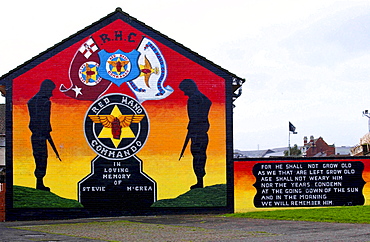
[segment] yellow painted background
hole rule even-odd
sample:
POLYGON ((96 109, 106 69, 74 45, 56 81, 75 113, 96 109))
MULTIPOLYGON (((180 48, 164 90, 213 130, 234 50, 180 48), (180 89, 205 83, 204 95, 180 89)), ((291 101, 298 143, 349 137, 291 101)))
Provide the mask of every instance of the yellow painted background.
MULTIPOLYGON (((143 162, 143 171, 157 182, 158 199, 173 198, 186 192, 196 181, 192 166, 192 156, 188 147, 183 158, 179 161, 179 156, 187 130, 187 120, 186 105, 181 109, 170 111, 160 107, 150 106, 147 110, 150 121, 150 132, 149 137, 143 149, 136 154, 143 162)), ((61 157, 62 161, 58 160, 50 146, 48 151, 49 155, 47 173, 44 179, 45 185, 50 187, 53 193, 66 198, 77 199, 77 183, 91 172, 91 161, 96 155, 88 145, 84 136, 82 121, 89 106, 85 101, 78 106, 74 106, 72 110, 69 105, 52 104, 52 110, 58 110, 58 112, 52 111, 51 121, 53 129, 51 133, 61 157)), ((28 128, 28 111, 25 105, 16 105, 13 110, 14 122, 13 145, 14 185, 34 187, 36 182, 33 172, 35 167, 30 140, 31 133, 28 128)), ((210 140, 207 151, 208 157, 206 167, 205 186, 226 183, 225 138, 225 118, 223 105, 214 104, 211 108, 210 114, 211 126, 209 133, 210 140)))

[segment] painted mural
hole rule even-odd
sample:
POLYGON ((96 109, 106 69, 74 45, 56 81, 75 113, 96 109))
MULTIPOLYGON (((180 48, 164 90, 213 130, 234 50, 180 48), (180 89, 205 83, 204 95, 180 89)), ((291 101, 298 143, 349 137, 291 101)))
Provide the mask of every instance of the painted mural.
MULTIPOLYGON (((164 44, 154 35, 134 27, 119 18, 99 27, 89 35, 67 46, 13 79, 13 178, 14 192, 18 189, 33 189, 40 194, 54 194, 60 198, 74 200, 85 208, 94 209, 144 209, 155 206, 158 202, 174 199, 190 191, 218 187, 222 195, 218 202, 209 206, 221 207, 226 205, 227 161, 226 152, 227 121, 226 112, 226 79, 180 53, 173 46, 164 44)), ((206 206, 193 202, 188 207, 206 206)), ((37 207, 35 204, 29 204, 22 207, 37 207)), ((38 207, 48 207, 52 205, 46 203, 38 207)), ((15 209, 19 206, 14 200, 15 209)))
POLYGON ((259 159, 236 160, 234 163, 235 181, 234 187, 235 191, 235 211, 240 212, 277 209, 312 207, 348 206, 363 205, 369 205, 368 199, 370 195, 369 183, 370 179, 369 175, 370 161, 367 157, 358 158, 352 157, 327 157, 325 158, 259 159))

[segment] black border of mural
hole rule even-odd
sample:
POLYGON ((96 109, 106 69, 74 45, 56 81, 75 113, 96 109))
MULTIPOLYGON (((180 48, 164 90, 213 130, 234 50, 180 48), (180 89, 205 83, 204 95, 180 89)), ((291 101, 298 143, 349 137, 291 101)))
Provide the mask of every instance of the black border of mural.
MULTIPOLYGON (((279 163, 284 162, 282 163, 297 162, 306 162, 310 161, 314 162, 317 161, 346 162, 361 162, 365 165, 363 161, 366 160, 370 160, 370 156, 342 156, 337 156, 314 157, 269 157, 247 158, 234 158, 234 163, 236 164, 239 162, 255 162, 255 164, 267 162, 279 163)), ((319 207, 326 207, 324 206, 310 206, 294 207, 288 206, 290 207, 265 207, 263 208, 279 209, 283 208, 288 209, 301 209, 307 207, 312 207, 310 208, 319 207)), ((363 173, 364 175, 364 169, 362 172, 362 180, 364 181, 363 188, 364 189, 367 182, 364 178, 363 173)), ((363 195, 365 200, 362 206, 366 205, 367 198, 363 192, 363 195)), ((255 207, 255 211, 258 211, 262 207, 255 207)), ((331 207, 339 207, 337 206, 328 206, 331 207)))
POLYGON ((179 214, 202 213, 217 213, 234 212, 234 178, 233 155, 233 114, 232 110, 233 106, 232 102, 233 90, 232 85, 233 81, 238 80, 241 84, 246 81, 242 78, 238 77, 186 47, 127 14, 121 8, 117 8, 114 12, 101 19, 36 56, 35 57, 0 77, 0 85, 6 85, 6 221, 19 220, 50 219, 59 219, 98 216, 142 215, 149 214, 179 214), (26 72, 77 42, 93 34, 93 33, 118 19, 120 19, 135 28, 159 42, 171 48, 191 60, 195 62, 221 77, 225 79, 226 105, 226 162, 227 170, 226 174, 227 188, 227 205, 223 207, 166 208, 151 208, 150 210, 130 211, 125 211, 121 213, 106 211, 92 213, 84 209, 27 209, 13 208, 13 154, 12 146, 13 142, 12 93, 12 80, 26 72))

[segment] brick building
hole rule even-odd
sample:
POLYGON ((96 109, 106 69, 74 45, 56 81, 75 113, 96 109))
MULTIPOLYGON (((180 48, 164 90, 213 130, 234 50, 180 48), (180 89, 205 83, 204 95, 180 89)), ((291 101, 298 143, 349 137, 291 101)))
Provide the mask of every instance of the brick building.
POLYGON ((324 141, 322 137, 315 139, 314 140, 314 136, 310 136, 310 140, 308 142, 307 136, 304 136, 304 144, 302 148, 302 156, 307 157, 320 157, 331 156, 335 155, 335 146, 333 145, 329 145, 324 141))

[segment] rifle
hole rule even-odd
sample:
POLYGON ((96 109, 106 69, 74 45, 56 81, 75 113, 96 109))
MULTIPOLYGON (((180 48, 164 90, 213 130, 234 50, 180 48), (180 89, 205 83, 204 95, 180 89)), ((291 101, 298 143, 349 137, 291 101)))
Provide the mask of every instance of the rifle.
POLYGON ((57 158, 61 161, 62 161, 57 150, 55 145, 52 139, 51 135, 49 135, 47 139, 49 142, 52 148, 55 153, 57 158))
POLYGON ((185 139, 182 149, 180 154, 179 161, 180 161, 183 156, 185 150, 187 146, 190 139, 190 137, 189 132, 188 132, 185 139))

